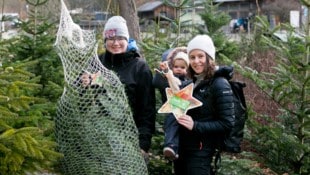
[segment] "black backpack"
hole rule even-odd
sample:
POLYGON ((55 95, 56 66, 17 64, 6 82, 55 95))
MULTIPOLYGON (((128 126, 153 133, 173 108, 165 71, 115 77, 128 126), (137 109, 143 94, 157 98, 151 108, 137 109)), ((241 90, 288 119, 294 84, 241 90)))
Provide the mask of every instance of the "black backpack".
POLYGON ((223 151, 233 153, 240 153, 241 151, 241 143, 243 139, 244 133, 244 129, 245 123, 248 117, 247 108, 246 102, 243 90, 246 86, 246 84, 242 82, 234 81, 229 81, 232 90, 234 95, 234 99, 235 119, 235 124, 231 131, 227 134, 224 140, 224 144, 222 150, 223 151))
POLYGON ((217 174, 217 172, 219 168, 221 160, 221 153, 222 151, 230 153, 240 153, 241 151, 241 143, 243 139, 244 133, 244 129, 245 123, 248 117, 247 108, 246 102, 243 90, 246 86, 246 84, 242 82, 236 81, 229 81, 231 88, 233 92, 234 96, 233 95, 235 114, 235 122, 234 126, 230 132, 226 134, 224 140, 219 147, 215 155, 214 166, 212 169, 212 173, 210 174, 217 174))
MULTIPOLYGON (((241 143, 243 139, 244 133, 244 129, 245 123, 248 117, 247 108, 246 102, 243 90, 246 86, 246 84, 242 82, 229 80, 229 83, 233 92, 233 100, 234 104, 235 118, 234 125, 230 132, 225 134, 225 137, 220 138, 216 144, 217 144, 217 148, 220 152, 239 153, 241 152, 241 143)), ((212 84, 216 78, 214 78, 208 83, 212 84)), ((227 80, 227 77, 223 77, 226 78, 227 80)), ((209 93, 211 92, 206 92, 209 93)), ((213 110, 215 113, 214 109, 213 110)))

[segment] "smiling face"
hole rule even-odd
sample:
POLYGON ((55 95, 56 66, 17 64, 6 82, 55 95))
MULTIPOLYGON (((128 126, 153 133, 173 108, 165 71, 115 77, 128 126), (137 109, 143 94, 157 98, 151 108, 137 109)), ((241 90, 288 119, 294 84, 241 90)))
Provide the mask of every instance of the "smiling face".
POLYGON ((125 53, 127 49, 128 43, 128 42, 125 37, 117 36, 113 37, 111 37, 106 39, 106 49, 113 54, 116 54, 125 53))
POLYGON ((203 51, 199 49, 195 49, 191 51, 189 55, 189 62, 191 67, 194 71, 196 74, 200 74, 204 72, 206 64, 207 58, 207 54, 203 51))

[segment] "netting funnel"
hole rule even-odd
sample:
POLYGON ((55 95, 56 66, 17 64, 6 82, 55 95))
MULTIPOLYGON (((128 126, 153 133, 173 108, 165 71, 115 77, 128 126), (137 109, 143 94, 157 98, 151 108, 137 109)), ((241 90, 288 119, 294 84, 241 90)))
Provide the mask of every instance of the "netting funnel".
POLYGON ((60 163, 60 168, 63 174, 70 175, 139 175, 147 174, 147 169, 138 144, 138 131, 135 125, 125 92, 124 87, 117 76, 111 71, 107 69, 103 66, 98 58, 97 51, 97 42, 95 36, 95 32, 90 30, 82 30, 78 25, 74 23, 63 1, 61 0, 61 16, 55 47, 63 65, 65 84, 63 93, 58 103, 57 110, 57 115, 55 118, 55 135, 58 146, 58 151, 63 153, 64 157, 60 163), (93 81, 86 86, 82 84, 81 75, 85 73, 92 75, 93 81))

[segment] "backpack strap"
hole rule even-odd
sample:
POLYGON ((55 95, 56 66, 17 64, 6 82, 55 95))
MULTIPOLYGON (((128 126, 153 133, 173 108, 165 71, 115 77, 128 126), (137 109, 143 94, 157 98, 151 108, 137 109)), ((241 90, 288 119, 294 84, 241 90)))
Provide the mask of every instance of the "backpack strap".
POLYGON ((229 81, 230 84, 233 91, 233 92, 242 103, 242 104, 246 109, 246 103, 244 94, 243 89, 244 87, 245 89, 246 85, 244 82, 234 81, 229 81))
POLYGON ((219 169, 221 165, 221 154, 222 150, 218 149, 216 149, 214 161, 214 165, 212 169, 212 174, 215 174, 213 175, 217 174, 219 169))

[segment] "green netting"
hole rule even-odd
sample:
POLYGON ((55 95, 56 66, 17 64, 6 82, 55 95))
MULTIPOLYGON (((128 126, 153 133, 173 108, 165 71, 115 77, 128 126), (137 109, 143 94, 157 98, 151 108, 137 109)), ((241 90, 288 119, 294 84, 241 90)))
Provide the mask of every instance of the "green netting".
POLYGON ((64 69, 65 86, 64 91, 59 101, 55 121, 55 134, 58 145, 58 151, 64 154, 64 158, 60 162, 63 174, 82 175, 102 174, 107 175, 120 175, 127 174, 140 175, 147 174, 147 168, 139 147, 138 140, 138 131, 135 125, 123 86, 117 76, 112 72, 104 67, 99 61, 97 53, 97 43, 94 31, 82 30, 78 25, 73 22, 65 4, 61 0, 62 6, 59 28, 55 45, 63 65, 64 69), (86 72, 97 77, 92 83, 86 86, 82 85, 81 75, 86 72))

